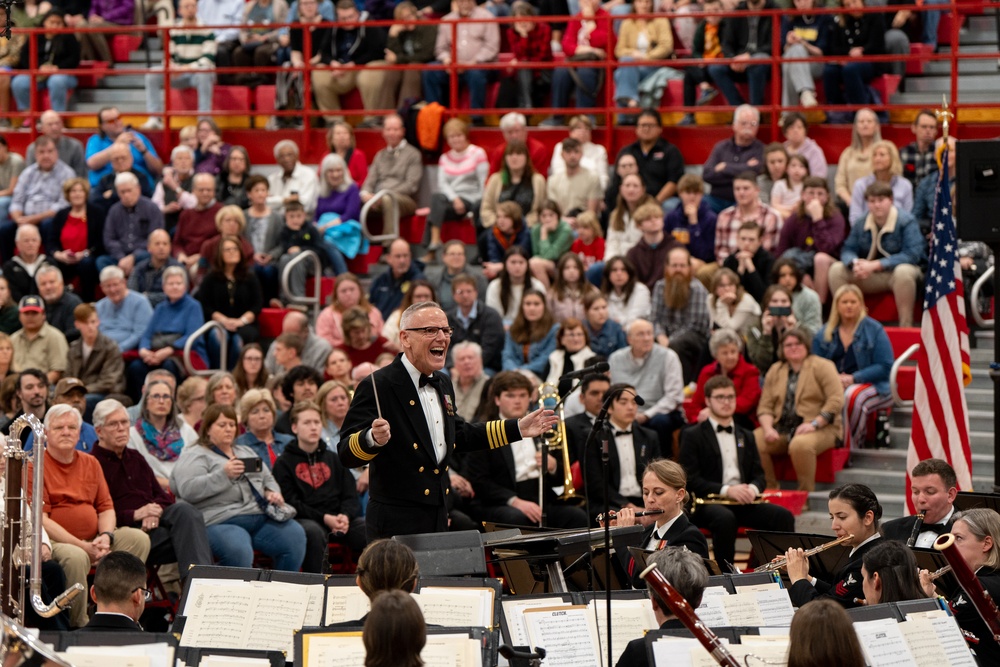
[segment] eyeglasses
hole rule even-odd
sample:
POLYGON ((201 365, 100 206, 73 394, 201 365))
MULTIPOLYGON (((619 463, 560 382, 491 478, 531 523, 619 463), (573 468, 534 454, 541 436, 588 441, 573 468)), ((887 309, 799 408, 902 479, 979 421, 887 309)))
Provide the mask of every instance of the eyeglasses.
POLYGON ((127 418, 126 420, 107 421, 103 424, 103 428, 108 429, 116 429, 127 428, 130 426, 130 422, 127 418))
POLYGON ((147 588, 143 587, 137 587, 130 592, 133 593, 136 591, 143 591, 144 595, 144 600, 147 602, 151 601, 153 596, 151 590, 147 588))
POLYGON ((121 119, 121 115, 118 115, 112 118, 105 118, 101 121, 104 123, 113 123, 118 121, 121 119))
POLYGON ((450 338, 452 336, 454 329, 453 327, 446 327, 426 326, 428 327, 410 328, 403 329, 406 331, 422 333, 426 338, 433 338, 437 336, 439 332, 450 338))
POLYGON ((733 402, 737 399, 735 394, 729 394, 727 395, 714 395, 710 397, 710 400, 714 400, 722 402, 733 402))
POLYGON ((788 341, 782 344, 784 349, 790 349, 804 346, 805 345, 801 342, 797 340, 795 341, 788 341))
POLYGON ((147 397, 148 400, 155 401, 167 401, 172 400, 172 396, 163 394, 152 394, 147 397))

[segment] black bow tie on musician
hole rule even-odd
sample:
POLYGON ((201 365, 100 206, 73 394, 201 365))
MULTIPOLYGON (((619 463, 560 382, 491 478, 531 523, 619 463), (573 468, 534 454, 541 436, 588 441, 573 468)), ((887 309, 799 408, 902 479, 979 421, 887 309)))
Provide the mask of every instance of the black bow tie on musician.
POLYGON ((721 433, 723 432, 731 434, 735 431, 732 425, 726 426, 719 424, 716 429, 717 433, 721 433))

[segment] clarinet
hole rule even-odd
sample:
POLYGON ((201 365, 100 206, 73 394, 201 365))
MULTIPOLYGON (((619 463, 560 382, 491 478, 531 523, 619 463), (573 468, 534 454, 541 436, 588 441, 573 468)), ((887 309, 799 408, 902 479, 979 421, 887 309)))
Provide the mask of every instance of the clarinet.
POLYGON ((685 626, 711 655, 721 667, 741 667, 740 663, 727 649, 718 637, 703 623, 689 603, 671 585, 654 564, 646 568, 640 575, 654 591, 658 597, 685 626))
POLYGON ((942 553, 948 561, 954 574, 976 610, 993 635, 994 640, 1000 642, 1000 611, 988 591, 984 589, 981 583, 969 567, 955 545, 955 538, 953 534, 947 533, 939 536, 934 544, 934 548, 942 553))
POLYGON ((914 547, 916 539, 921 531, 922 525, 925 517, 925 513, 919 513, 915 515, 916 517, 916 521, 909 537, 905 545, 910 548, 914 547))

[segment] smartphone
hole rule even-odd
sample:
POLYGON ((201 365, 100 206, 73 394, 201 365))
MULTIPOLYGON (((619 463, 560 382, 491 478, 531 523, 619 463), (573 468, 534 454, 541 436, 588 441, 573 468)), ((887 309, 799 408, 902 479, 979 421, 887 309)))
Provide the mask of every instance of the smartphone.
POLYGON ((257 473, 262 472, 263 463, 261 458, 257 457, 249 457, 247 458, 240 458, 236 459, 243 463, 245 468, 244 472, 257 473))
POLYGON ((774 317, 786 317, 791 315, 791 307, 782 307, 770 306, 769 309, 769 313, 774 317))

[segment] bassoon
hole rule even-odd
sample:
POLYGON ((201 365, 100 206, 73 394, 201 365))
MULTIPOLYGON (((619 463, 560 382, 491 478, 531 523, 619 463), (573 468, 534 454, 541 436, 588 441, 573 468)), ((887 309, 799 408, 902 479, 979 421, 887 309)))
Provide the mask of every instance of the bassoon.
POLYGON ((955 536, 949 532, 939 536, 934 544, 934 548, 944 555, 959 583, 978 613, 993 635, 994 640, 1000 642, 1000 611, 995 602, 972 571, 955 545, 955 536))

